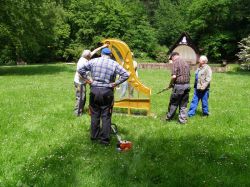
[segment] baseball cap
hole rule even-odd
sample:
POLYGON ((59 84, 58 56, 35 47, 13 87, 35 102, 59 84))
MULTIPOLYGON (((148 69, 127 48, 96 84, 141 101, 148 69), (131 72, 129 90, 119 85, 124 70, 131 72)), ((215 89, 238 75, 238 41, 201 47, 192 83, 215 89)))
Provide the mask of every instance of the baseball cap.
POLYGON ((172 52, 171 54, 170 52, 169 59, 170 60, 171 60, 173 56, 178 55, 180 54, 177 52, 172 52))
POLYGON ((102 54, 109 55, 112 53, 110 49, 108 48, 103 48, 101 52, 102 54))

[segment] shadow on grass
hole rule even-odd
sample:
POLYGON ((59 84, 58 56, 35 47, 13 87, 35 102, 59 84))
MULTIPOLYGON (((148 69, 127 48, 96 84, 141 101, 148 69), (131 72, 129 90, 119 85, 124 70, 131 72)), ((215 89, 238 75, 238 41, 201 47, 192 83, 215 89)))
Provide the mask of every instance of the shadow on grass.
POLYGON ((191 137, 183 137, 178 139, 174 138, 161 138, 157 139, 153 138, 146 138, 142 137, 137 140, 132 154, 128 156, 127 160, 123 160, 123 163, 115 162, 108 163, 109 167, 109 170, 103 178, 108 178, 114 186, 119 185, 118 178, 123 178, 127 180, 120 182, 120 184, 126 186, 137 186, 141 184, 141 186, 236 186, 240 184, 242 186, 249 186, 250 182, 248 179, 249 167, 249 163, 248 159, 250 152, 248 149, 238 149, 249 142, 249 137, 238 140, 227 138, 220 140, 201 136, 191 137), (237 144, 239 140, 241 143, 237 144))
POLYGON ((83 137, 77 137, 69 141, 65 146, 52 150, 43 158, 37 158, 29 163, 23 168, 22 179, 20 185, 36 186, 240 186, 250 186, 249 174, 250 172, 248 159, 250 154, 250 150, 244 147, 249 147, 249 136, 241 139, 227 138, 220 139, 198 135, 196 136, 183 136, 178 138, 174 138, 169 135, 169 137, 161 137, 157 138, 143 137, 133 140, 134 146, 130 152, 121 153, 114 151, 115 144, 113 140, 111 147, 103 147, 97 144, 92 144, 83 137))
POLYGON ((73 68, 61 65, 28 65, 26 66, 16 66, 0 67, 0 76, 13 75, 43 75, 54 74, 62 72, 74 72, 73 68))

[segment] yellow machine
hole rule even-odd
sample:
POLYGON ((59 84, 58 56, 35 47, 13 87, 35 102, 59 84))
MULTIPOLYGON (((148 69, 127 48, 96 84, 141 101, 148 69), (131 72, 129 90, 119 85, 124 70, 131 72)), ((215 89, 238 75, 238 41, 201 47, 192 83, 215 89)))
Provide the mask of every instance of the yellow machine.
POLYGON ((119 100, 115 100, 114 107, 121 108, 127 108, 128 110, 128 114, 132 113, 131 112, 131 109, 141 109, 146 110, 148 115, 149 115, 150 109, 150 101, 151 89, 143 85, 139 80, 136 75, 133 63, 133 59, 132 54, 127 44, 122 41, 115 39, 106 39, 102 41, 102 43, 106 43, 110 45, 108 46, 112 52, 113 55, 118 63, 124 67, 130 74, 130 76, 128 80, 128 83, 133 86, 138 93, 138 98, 132 98, 127 98, 119 100), (139 96, 144 98, 140 98, 139 98, 139 96))

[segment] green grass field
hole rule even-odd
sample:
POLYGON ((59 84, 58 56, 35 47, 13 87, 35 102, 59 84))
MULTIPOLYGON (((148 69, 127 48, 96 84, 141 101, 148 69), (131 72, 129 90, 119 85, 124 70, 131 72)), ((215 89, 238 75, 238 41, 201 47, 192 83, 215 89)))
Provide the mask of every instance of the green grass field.
MULTIPOLYGON (((53 65, 36 65, 20 67, 0 67, 0 186, 137 186, 165 186, 250 186, 250 73, 242 72, 214 73, 212 82, 209 102, 211 115, 207 118, 201 117, 200 105, 196 116, 190 119, 188 124, 184 126, 177 124, 176 120, 165 123, 164 119, 169 100, 170 92, 152 96, 152 115, 148 117, 142 115, 130 116, 113 113, 113 122, 117 124, 122 137, 133 142, 133 149, 128 152, 117 152, 115 148, 116 140, 114 136, 111 146, 105 147, 101 145, 92 143, 89 138, 90 117, 86 115, 78 118, 73 115, 74 97, 73 79, 76 65, 51 64, 53 65)), ((142 83, 151 88, 153 94, 160 90, 168 84, 170 72, 166 70, 139 70, 139 75, 142 83)), ((190 95, 190 101, 193 94, 193 88, 190 95)), ((192 84, 194 77, 192 72, 192 84)))

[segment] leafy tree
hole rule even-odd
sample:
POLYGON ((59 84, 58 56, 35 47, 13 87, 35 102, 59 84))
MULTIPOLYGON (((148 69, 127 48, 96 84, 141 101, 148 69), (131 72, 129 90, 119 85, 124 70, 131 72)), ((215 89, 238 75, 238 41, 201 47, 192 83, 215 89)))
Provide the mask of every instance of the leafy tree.
POLYGON ((242 0, 195 0, 189 8, 189 21, 190 19, 189 31, 201 48, 203 48, 205 53, 210 56, 213 60, 228 59, 232 59, 237 51, 237 42, 242 38, 242 34, 246 34, 247 28, 249 28, 249 14, 247 16, 247 12, 249 13, 249 3, 247 3, 242 0))
POLYGON ((62 6, 66 4, 58 4, 58 5, 53 7, 54 16, 53 19, 54 24, 52 28, 53 28, 52 33, 53 37, 50 43, 51 43, 49 47, 49 48, 51 52, 52 58, 60 60, 64 60, 64 56, 66 47, 70 44, 71 41, 70 36, 71 29, 69 24, 67 23, 67 19, 68 15, 64 8, 62 6))
POLYGON ((143 4, 146 12, 151 25, 154 25, 155 21, 155 15, 157 10, 159 6, 159 0, 141 0, 141 1, 143 4))
POLYGON ((185 31, 187 27, 187 18, 185 9, 187 9, 187 8, 190 3, 188 0, 175 1, 167 0, 159 0, 159 5, 157 9, 155 14, 155 18, 154 27, 157 29, 158 35, 157 34, 158 40, 160 45, 166 45, 170 46, 173 44, 183 31, 185 31))
POLYGON ((24 61, 31 63, 43 62, 50 60, 68 60, 77 59, 84 48, 93 49, 104 38, 117 38, 126 42, 133 50, 137 56, 143 57, 148 55, 158 61, 164 61, 164 54, 168 52, 166 46, 170 47, 179 35, 184 31, 188 31, 191 36, 195 41, 212 60, 233 59, 238 51, 237 42, 249 35, 250 25, 250 4, 244 0, 131 0, 57 0, 53 1, 49 0, 20 0, 18 1, 10 0, 1 1, 0 12, 0 64, 24 61))
MULTIPOLYGON (((71 51, 72 45, 78 49, 82 48, 92 48, 99 42, 104 38, 117 38, 125 41, 132 49, 136 49, 140 51, 151 52, 153 48, 157 43, 155 34, 155 30, 153 29, 149 23, 147 15, 142 5, 139 1, 135 1, 109 0, 103 1, 79 0, 81 1, 72 0, 68 10, 69 18, 69 23, 71 27, 71 32, 70 37, 73 41, 67 48, 67 52, 71 51)), ((66 53, 65 57, 69 59, 72 58, 79 58, 74 54, 66 53)))
POLYGON ((25 61, 31 63, 46 59, 51 57, 52 51, 50 47, 55 39, 61 35, 54 28, 55 22, 60 23, 56 17, 56 13, 54 7, 56 7, 55 3, 48 0, 37 1, 33 0, 30 1, 26 0, 12 1, 14 0, 5 0, 1 6, 0 10, 2 15, 0 19, 1 31, 0 35, 1 47, 0 55, 1 63, 6 63, 10 61, 14 62, 25 61))

